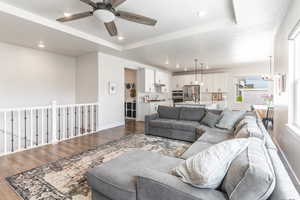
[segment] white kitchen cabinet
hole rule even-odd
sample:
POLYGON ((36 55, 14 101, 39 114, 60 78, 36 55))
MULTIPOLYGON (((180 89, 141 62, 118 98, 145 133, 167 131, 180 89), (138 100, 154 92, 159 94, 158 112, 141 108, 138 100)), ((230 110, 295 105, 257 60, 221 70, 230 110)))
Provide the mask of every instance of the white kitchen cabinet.
POLYGON ((155 73, 155 84, 160 84, 165 85, 161 87, 161 91, 159 92, 166 93, 170 91, 170 74, 162 71, 157 70, 155 73))
MULTIPOLYGON (((201 88, 201 92, 204 93, 221 92, 225 93, 228 92, 228 74, 226 73, 212 73, 210 74, 204 74, 203 77, 203 81, 204 85, 201 88)), ((173 76, 172 79, 172 90, 178 90, 182 89, 184 85, 190 85, 194 84, 195 79, 195 75, 191 74, 192 75, 187 75, 173 76)), ((200 83, 201 80, 201 75, 199 74, 197 78, 197 79, 200 83)))
POLYGON ((223 93, 227 92, 228 80, 228 75, 224 73, 215 73, 217 74, 213 74, 213 78, 214 82, 213 83, 213 87, 212 92, 223 92, 223 93))
POLYGON ((213 88, 214 80, 213 74, 204 74, 203 76, 203 80, 204 86, 203 84, 202 89, 201 91, 205 93, 209 93, 213 92, 213 88))
POLYGON ((172 90, 182 90, 184 85, 184 80, 185 80, 183 75, 179 76, 172 76, 172 90))
POLYGON ((184 78, 184 85, 193 85, 195 80, 195 75, 185 75, 184 78))
POLYGON ((141 88, 143 92, 155 92, 155 71, 151 69, 150 69, 145 68, 140 70, 141 78, 140 85, 141 83, 141 88))
POLYGON ((165 84, 164 81, 165 83, 164 72, 157 70, 156 69, 155 76, 155 83, 158 84, 165 84))

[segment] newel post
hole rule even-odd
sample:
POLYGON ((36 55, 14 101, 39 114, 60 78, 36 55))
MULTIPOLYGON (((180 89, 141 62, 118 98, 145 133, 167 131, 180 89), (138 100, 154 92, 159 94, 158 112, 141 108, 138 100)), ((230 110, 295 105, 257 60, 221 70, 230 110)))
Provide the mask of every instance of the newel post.
POLYGON ((56 101, 52 101, 51 105, 52 115, 52 143, 54 144, 58 142, 57 139, 56 133, 57 131, 57 106, 56 101))

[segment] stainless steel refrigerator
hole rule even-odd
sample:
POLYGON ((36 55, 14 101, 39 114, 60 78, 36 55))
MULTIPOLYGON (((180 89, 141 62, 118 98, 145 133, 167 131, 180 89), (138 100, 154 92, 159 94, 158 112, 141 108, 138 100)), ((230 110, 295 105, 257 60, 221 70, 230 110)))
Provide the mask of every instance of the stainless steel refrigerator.
POLYGON ((185 85, 183 88, 184 97, 184 101, 190 101, 199 102, 200 100, 200 85, 185 85))

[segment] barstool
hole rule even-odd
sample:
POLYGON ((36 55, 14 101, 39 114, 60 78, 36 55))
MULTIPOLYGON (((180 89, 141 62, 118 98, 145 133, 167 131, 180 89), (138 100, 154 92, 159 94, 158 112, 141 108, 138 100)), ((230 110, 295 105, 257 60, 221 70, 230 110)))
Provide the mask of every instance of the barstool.
POLYGON ((273 121, 274 107, 268 107, 266 116, 265 119, 264 117, 262 121, 266 129, 268 129, 269 125, 270 121, 272 126, 271 126, 273 129, 273 121))

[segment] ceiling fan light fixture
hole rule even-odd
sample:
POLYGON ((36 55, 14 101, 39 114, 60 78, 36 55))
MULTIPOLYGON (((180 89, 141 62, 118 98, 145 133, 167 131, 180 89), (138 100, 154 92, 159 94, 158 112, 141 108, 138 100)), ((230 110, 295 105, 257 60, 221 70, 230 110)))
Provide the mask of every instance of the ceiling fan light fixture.
POLYGON ((118 40, 121 41, 123 41, 125 38, 122 36, 118 36, 118 40))
POLYGON ((65 12, 64 15, 64 17, 70 17, 72 14, 68 12, 65 12))
POLYGON ((100 20, 105 23, 107 23, 111 22, 115 20, 115 16, 111 11, 102 9, 97 9, 99 10, 94 11, 94 15, 100 20))

